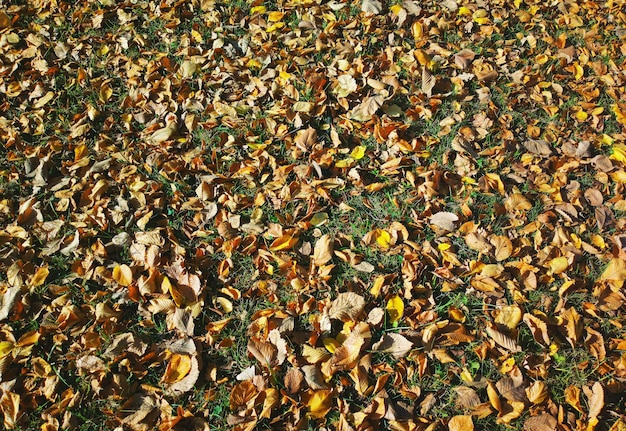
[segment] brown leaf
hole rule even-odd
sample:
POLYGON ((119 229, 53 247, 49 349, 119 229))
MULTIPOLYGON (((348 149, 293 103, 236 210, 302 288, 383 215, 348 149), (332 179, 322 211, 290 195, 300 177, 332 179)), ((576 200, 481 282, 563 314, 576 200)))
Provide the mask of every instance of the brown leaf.
POLYGON ((479 405, 481 401, 478 395, 474 389, 464 386, 459 386, 454 389, 457 395, 456 400, 456 405, 462 408, 466 408, 467 409, 479 405))
POLYGON ((248 404, 248 402, 255 398, 257 393, 257 389, 251 381, 247 380, 234 386, 230 393, 230 399, 229 406, 232 411, 237 411, 248 404))
POLYGON ((288 394, 295 394, 300 392, 302 385, 304 381, 304 376, 302 372, 297 368, 290 368, 285 375, 284 382, 285 388, 288 394))
POLYGON ((552 155, 552 148, 548 142, 543 140, 530 139, 524 142, 524 147, 531 153, 546 157, 552 155))
POLYGON ((546 346, 550 346, 550 336, 548 333, 548 324, 539 318, 529 313, 524 313, 524 321, 532 333, 535 341, 546 346))
POLYGON ((248 350, 256 359, 262 365, 267 368, 272 368, 278 365, 278 350, 276 346, 271 343, 260 340, 252 338, 248 342, 248 350))
POLYGON ((560 315, 559 315, 563 322, 563 324, 559 327, 565 335, 570 344, 575 348, 579 338, 582 334, 583 324, 582 317, 574 307, 570 307, 565 309, 562 309, 560 315))
POLYGON ((556 418, 549 414, 541 414, 541 415, 529 417, 524 423, 524 431, 556 431, 558 422, 556 418))
POLYGON ((294 142, 298 148, 305 152, 310 151, 317 142, 317 131, 313 128, 309 126, 309 128, 298 131, 295 137, 294 142))
POLYGON ((485 330, 490 337, 499 345, 513 352, 521 352, 522 350, 520 346, 514 340, 497 330, 489 323, 485 328, 485 330))
POLYGON ((468 68, 471 64, 474 59, 476 54, 472 50, 468 49, 463 49, 454 55, 454 62, 460 69, 464 70, 468 68))
POLYGON ((436 82, 435 78, 429 70, 425 66, 422 69, 422 75, 421 88, 424 93, 430 98, 432 95, 432 91, 435 86, 436 82))

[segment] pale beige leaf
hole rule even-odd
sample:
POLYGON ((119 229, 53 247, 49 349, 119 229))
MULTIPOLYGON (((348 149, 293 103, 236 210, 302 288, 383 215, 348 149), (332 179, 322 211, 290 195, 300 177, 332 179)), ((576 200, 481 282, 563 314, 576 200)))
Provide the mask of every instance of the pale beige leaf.
POLYGON ((328 234, 324 234, 316 241, 313 254, 314 263, 318 266, 321 266, 332 260, 333 254, 333 237, 328 234))
POLYGON ((358 271, 363 272, 370 273, 374 271, 375 267, 370 263, 366 261, 362 261, 359 263, 351 266, 358 271))
POLYGON ((451 231, 455 229, 455 222, 459 220, 458 216, 456 214, 449 212, 442 211, 432 215, 430 218, 430 223, 435 225, 445 230, 451 231))
POLYGON ((328 312, 329 317, 332 319, 336 319, 344 321, 354 321, 359 317, 365 306, 365 299, 359 294, 352 292, 345 292, 339 294, 337 298, 333 302, 328 312))
POLYGON ((505 236, 500 236, 492 236, 490 239, 491 244, 495 247, 495 257, 498 262, 505 260, 511 256, 513 248, 511 240, 505 236))
POLYGON ((592 387, 592 394, 588 401, 589 408, 589 412, 588 414, 590 418, 594 418, 600 415, 601 412, 604 407, 604 390, 600 382, 596 381, 592 387))
POLYGON ((393 333, 386 334, 376 343, 371 347, 375 351, 380 351, 389 353, 397 359, 399 359, 407 355, 413 346, 413 343, 400 334, 393 333))
POLYGON ((381 1, 377 0, 364 0, 362 1, 361 10, 364 12, 375 14, 379 14, 380 13, 382 9, 382 5, 381 1))

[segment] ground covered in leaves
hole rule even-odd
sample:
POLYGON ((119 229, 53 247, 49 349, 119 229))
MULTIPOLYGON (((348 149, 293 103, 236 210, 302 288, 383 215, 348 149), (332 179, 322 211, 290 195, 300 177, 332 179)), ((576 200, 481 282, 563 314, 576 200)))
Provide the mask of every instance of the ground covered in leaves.
POLYGON ((523 429, 528 430, 626 430, 626 235, 626 103, 626 17, 621 2, 460 1, 298 0, 254 1, 32 1, 0 2, 0 410, 5 429, 25 430, 250 430, 254 429, 415 430, 523 429))

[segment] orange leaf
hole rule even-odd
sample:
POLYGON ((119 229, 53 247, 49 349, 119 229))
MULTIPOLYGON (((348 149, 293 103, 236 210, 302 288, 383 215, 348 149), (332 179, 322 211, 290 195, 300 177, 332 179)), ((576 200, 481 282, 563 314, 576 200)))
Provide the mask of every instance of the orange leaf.
POLYGON ((284 235, 275 239, 270 246, 270 251, 280 251, 292 249, 298 242, 299 238, 292 235, 284 235))
POLYGON ((474 426, 473 421, 471 416, 465 415, 458 415, 451 418, 448 424, 449 431, 474 431, 474 426))

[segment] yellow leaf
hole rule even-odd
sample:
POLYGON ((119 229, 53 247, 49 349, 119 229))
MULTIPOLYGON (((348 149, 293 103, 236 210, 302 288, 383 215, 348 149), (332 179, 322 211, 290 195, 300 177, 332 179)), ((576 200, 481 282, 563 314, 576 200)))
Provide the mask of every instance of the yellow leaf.
POLYGON ((246 67, 250 69, 260 69, 262 66, 262 64, 258 61, 254 59, 250 59, 246 64, 246 67))
POLYGON ((284 13, 284 12, 275 11, 271 11, 268 15, 268 21, 273 22, 277 22, 281 20, 285 14, 284 13))
POLYGON ((331 407, 332 399, 332 390, 320 390, 312 393, 307 404, 310 411, 310 415, 314 417, 319 418, 324 417, 331 407))
POLYGON ((376 241, 378 245, 382 248, 389 248, 391 240, 391 235, 385 230, 381 229, 377 229, 375 230, 376 234, 376 241))
POLYGON ((284 27, 286 23, 282 22, 277 22, 267 27, 266 31, 269 33, 273 32, 284 27))
POLYGON ((191 356, 186 354, 180 354, 176 353, 173 354, 167 367, 165 373, 163 377, 163 381, 168 384, 172 384, 181 380, 190 372, 192 365, 191 356))
POLYGON ((424 51, 420 49, 418 49, 414 51, 414 56, 416 59, 420 64, 420 65, 424 66, 429 69, 431 69, 434 64, 434 63, 431 57, 424 51))
POLYGON ((161 285, 162 290, 170 293, 175 304, 179 307, 183 306, 184 301, 184 297, 172 284, 167 276, 164 276, 161 285))
POLYGON ((270 246, 270 251, 279 251, 288 250, 292 248, 298 242, 299 238, 292 235, 284 235, 275 239, 270 246))
POLYGON ((417 21, 411 26, 414 39, 417 41, 421 40, 423 36, 423 25, 417 21))
POLYGON ((258 6, 256 6, 251 8, 250 11, 251 14, 262 14, 266 12, 266 7, 262 5, 258 6))
POLYGON ((340 168, 347 168, 352 166, 355 160, 350 157, 347 158, 339 161, 338 161, 335 163, 335 167, 340 168))
POLYGON ((609 264, 601 275, 600 280, 605 280, 622 281, 626 280, 626 263, 624 260, 613 258, 609 263, 609 264))
POLYGON ((394 296, 389 300, 387 304, 386 309, 390 317, 390 321, 394 326, 398 323, 403 316, 404 310, 404 304, 402 299, 398 296, 394 296))
POLYGON ((385 282, 385 277, 383 276, 378 276, 375 280, 371 289, 370 290, 370 294, 375 297, 379 297, 380 291, 383 286, 385 282))
POLYGON ((350 154, 350 158, 351 157, 356 160, 359 160, 365 156, 366 148, 368 147, 364 146, 358 146, 354 148, 350 154))
POLYGON ((588 114, 585 111, 581 110, 577 112, 576 111, 575 117, 579 122, 583 122, 588 118, 588 114))
POLYGON ((472 13, 470 9, 467 7, 463 6, 459 8, 457 14, 460 16, 465 16, 472 15, 472 13))
POLYGON ((8 341, 0 341, 0 358, 2 358, 10 354, 14 348, 14 344, 12 342, 8 341))
POLYGON ((626 165, 626 144, 614 144, 611 146, 612 154, 610 155, 610 159, 615 160, 621 162, 626 165))
POLYGON ((569 265, 569 263, 566 257, 561 256, 553 259, 549 262, 550 272, 552 274, 560 274, 564 272, 568 269, 569 265))
POLYGON ((47 277, 49 274, 49 270, 47 265, 39 268, 38 269, 33 276, 31 280, 31 285, 36 287, 42 285, 45 281, 47 277))
POLYGON ((394 14, 398 15, 403 8, 402 7, 400 4, 395 4, 389 8, 394 14))
POLYGON ((501 374, 506 374, 510 372, 515 366, 515 358, 511 357, 510 357, 502 363, 500 370, 501 374))
POLYGON ((99 96, 100 101, 104 103, 108 101, 111 97, 113 93, 113 89, 107 84, 105 84, 100 87, 99 96))
POLYGON ((580 80, 584 75, 584 70, 580 64, 576 63, 574 63, 574 76, 576 80, 580 80))
POLYGON ((340 343, 334 338, 328 337, 322 339, 324 346, 330 353, 334 353, 337 348, 340 347, 340 343))
POLYGON ((116 282, 123 286, 128 286, 133 282, 133 277, 132 270, 127 265, 123 264, 124 265, 116 265, 113 270, 113 277, 116 282))
POLYGON ((616 120, 623 125, 626 125, 626 115, 620 108, 617 104, 613 104, 612 106, 612 110, 616 116, 616 120))

